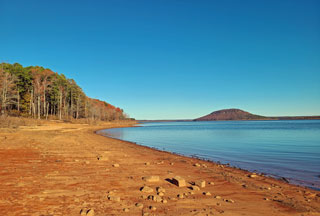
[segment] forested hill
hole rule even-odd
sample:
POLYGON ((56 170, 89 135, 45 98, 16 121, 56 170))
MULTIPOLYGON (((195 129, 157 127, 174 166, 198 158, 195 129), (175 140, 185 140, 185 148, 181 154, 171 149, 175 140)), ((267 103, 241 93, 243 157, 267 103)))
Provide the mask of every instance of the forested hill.
POLYGON ((101 120, 113 120, 126 118, 123 110, 105 102, 87 97, 86 95, 73 79, 68 79, 65 75, 56 73, 49 69, 38 66, 32 66, 24 67, 17 63, 12 64, 4 63, 0 63, 0 109, 2 115, 21 116, 39 118, 47 118, 51 116, 58 119, 83 118, 89 118, 101 120))
POLYGON ((270 118, 258 115, 255 115, 245 111, 238 109, 224 109, 222 110, 216 111, 209 114, 205 116, 195 119, 195 121, 206 121, 225 120, 263 120, 272 119, 270 118))

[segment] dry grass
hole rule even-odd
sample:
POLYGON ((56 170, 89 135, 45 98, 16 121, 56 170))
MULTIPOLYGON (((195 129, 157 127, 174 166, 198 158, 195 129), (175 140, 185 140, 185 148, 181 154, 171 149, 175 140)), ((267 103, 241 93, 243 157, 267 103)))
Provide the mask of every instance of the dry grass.
POLYGON ((16 129, 20 127, 18 126, 39 126, 43 124, 44 120, 32 119, 31 118, 15 117, 6 116, 2 115, 1 117, 0 115, 0 128, 7 128, 16 129))

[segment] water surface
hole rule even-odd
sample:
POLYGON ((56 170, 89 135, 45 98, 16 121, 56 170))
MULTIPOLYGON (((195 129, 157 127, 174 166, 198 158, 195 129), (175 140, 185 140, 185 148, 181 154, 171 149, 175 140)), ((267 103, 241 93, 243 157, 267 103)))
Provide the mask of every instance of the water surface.
POLYGON ((140 127, 107 129, 103 131, 107 136, 137 143, 138 144, 156 148, 189 156, 194 156, 218 162, 225 163, 247 170, 261 172, 274 177, 285 177, 292 183, 306 186, 320 190, 320 120, 292 120, 290 121, 222 121, 200 122, 177 122, 151 123, 141 124, 140 127))

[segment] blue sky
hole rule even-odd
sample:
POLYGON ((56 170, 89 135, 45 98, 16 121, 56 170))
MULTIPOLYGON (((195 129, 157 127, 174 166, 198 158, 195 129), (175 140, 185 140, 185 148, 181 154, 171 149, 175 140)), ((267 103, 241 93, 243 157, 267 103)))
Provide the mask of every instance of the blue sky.
POLYGON ((268 0, 264 1, 228 0, 224 1, 164 0, 145 1, 119 0, 96 1, 82 0, 70 1, 0 0, 0 60, 11 63, 18 62, 25 66, 34 65, 44 66, 75 80, 81 86, 88 96, 104 100, 122 108, 132 117, 139 119, 185 119, 196 118, 222 108, 240 108, 253 113, 269 116, 288 115, 320 115, 320 1, 316 0, 268 0))

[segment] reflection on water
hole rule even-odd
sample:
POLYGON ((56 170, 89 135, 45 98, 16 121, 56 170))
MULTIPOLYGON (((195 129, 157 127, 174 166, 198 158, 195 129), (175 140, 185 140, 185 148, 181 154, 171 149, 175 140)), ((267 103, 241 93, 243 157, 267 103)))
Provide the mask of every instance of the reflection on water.
POLYGON ((111 137, 134 142, 143 145, 190 156, 194 156, 230 164, 248 170, 262 172, 277 177, 284 177, 288 179, 293 183, 320 189, 320 120, 300 120, 298 121, 226 121, 204 122, 179 122, 151 123, 143 124, 139 127, 111 129, 100 131, 111 137))

